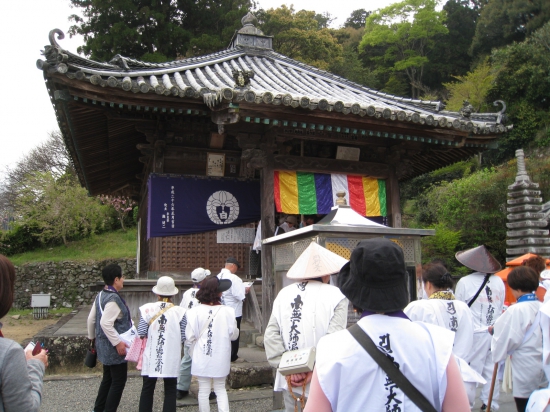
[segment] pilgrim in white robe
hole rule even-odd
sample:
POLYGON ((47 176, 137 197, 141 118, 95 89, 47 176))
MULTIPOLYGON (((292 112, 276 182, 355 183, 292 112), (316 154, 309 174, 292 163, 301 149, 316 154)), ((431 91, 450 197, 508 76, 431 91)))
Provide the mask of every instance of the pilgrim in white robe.
MULTIPOLYGON (((550 381, 550 305, 545 298, 545 303, 541 306, 540 311, 540 323, 542 336, 543 346, 542 361, 543 369, 545 373, 548 380, 550 381)), ((548 296, 548 291, 546 295, 548 296)))
POLYGON ((184 292, 182 299, 180 303, 180 306, 186 309, 190 309, 196 306, 200 305, 200 303, 196 298, 196 293, 201 289, 194 287, 193 287, 184 292))
POLYGON ((235 318, 235 313, 232 307, 221 305, 200 305, 186 311, 187 324, 186 329, 186 344, 190 345, 192 349, 192 360, 191 373, 195 376, 215 378, 219 378, 227 376, 230 371, 231 341, 237 339, 239 332, 235 318))
POLYGON ((533 391, 543 387, 547 384, 542 367, 542 333, 540 325, 536 325, 525 341, 526 335, 532 324, 539 321, 535 318, 542 304, 537 300, 533 300, 516 303, 510 306, 504 314, 495 322, 493 335, 491 344, 492 362, 496 363, 505 360, 507 356, 511 354, 513 397, 528 398, 533 391))
MULTIPOLYGON (((398 410, 408 412, 420 410, 392 381, 348 331, 344 330, 328 335, 320 339, 317 349, 316 369, 320 385, 331 405, 333 412, 398 410)), ((446 369, 451 356, 454 336, 452 332, 436 326, 421 322, 415 322, 401 318, 375 314, 361 318, 358 324, 371 338, 381 351, 390 354, 403 373, 437 410, 441 410, 447 387, 446 369)))
MULTIPOLYGON (((270 336, 276 336, 282 338, 284 350, 292 350, 315 347, 320 338, 328 333, 331 320, 337 319, 339 325, 331 325, 335 331, 345 329, 347 322, 347 315, 348 301, 338 288, 318 281, 310 280, 292 284, 282 289, 277 296, 274 302, 271 318, 264 337, 264 343, 266 347, 266 353, 273 367, 272 358, 277 358, 282 353, 272 354, 277 351, 276 345, 270 345, 270 336), (344 310, 344 316, 334 316, 337 306, 340 312, 344 310)), ((288 390, 287 382, 281 374, 277 371, 274 387, 274 391, 288 390)), ((301 387, 292 389, 297 395, 301 395, 301 387)), ((309 393, 309 383, 306 387, 306 398, 309 393)))
POLYGON ((422 299, 410 303, 404 310, 405 314, 413 321, 420 321, 436 325, 444 328, 454 333, 453 353, 458 364, 471 407, 473 407, 475 400, 475 390, 477 383, 486 383, 482 376, 470 367, 469 363, 472 351, 473 337, 473 324, 471 312, 468 306, 463 302, 458 300, 430 299, 422 299))
POLYGON ((178 378, 182 340, 180 323, 185 313, 185 309, 179 306, 174 306, 167 310, 150 324, 149 323, 158 312, 165 308, 168 303, 160 301, 143 305, 139 309, 141 317, 149 324, 148 329, 148 337, 146 347, 143 353, 142 368, 142 376, 169 378, 178 378))
MULTIPOLYGON (((484 404, 487 404, 489 395, 491 378, 494 367, 490 354, 491 346, 491 336, 488 332, 488 327, 493 325, 502 313, 505 296, 505 287, 503 281, 497 276, 491 275, 487 283, 475 301, 470 307, 474 328, 474 335, 472 349, 472 353, 470 357, 470 366, 478 373, 482 375, 487 382, 483 387, 481 394, 481 399, 484 404)), ((455 298, 468 304, 472 299, 481 286, 485 277, 483 273, 476 272, 460 279, 456 286, 455 298)), ((498 405, 499 391, 494 391, 493 398, 492 408, 497 411, 498 405)))

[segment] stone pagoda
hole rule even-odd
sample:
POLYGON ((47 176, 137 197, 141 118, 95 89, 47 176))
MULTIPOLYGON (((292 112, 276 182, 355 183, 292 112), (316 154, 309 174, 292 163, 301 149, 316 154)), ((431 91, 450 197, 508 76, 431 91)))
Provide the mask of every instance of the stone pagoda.
POLYGON ((508 197, 507 204, 508 218, 507 228, 510 229, 507 233, 507 261, 514 259, 521 255, 528 253, 537 254, 547 259, 550 255, 550 243, 549 230, 544 229, 547 225, 545 214, 541 212, 543 202, 539 188, 539 184, 531 181, 526 171, 524 155, 523 150, 519 148, 516 152, 518 170, 514 184, 508 186, 508 197))

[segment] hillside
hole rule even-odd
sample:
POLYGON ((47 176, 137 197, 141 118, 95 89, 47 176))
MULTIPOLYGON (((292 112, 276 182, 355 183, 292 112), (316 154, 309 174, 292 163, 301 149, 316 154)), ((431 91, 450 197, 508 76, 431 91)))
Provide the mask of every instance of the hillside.
POLYGON ((9 256, 14 265, 20 265, 33 262, 55 261, 60 261, 69 260, 73 261, 86 260, 98 260, 122 258, 131 258, 136 256, 137 246, 137 230, 133 228, 124 232, 120 230, 92 236, 82 240, 71 242, 66 246, 64 245, 43 248, 20 254, 9 256))

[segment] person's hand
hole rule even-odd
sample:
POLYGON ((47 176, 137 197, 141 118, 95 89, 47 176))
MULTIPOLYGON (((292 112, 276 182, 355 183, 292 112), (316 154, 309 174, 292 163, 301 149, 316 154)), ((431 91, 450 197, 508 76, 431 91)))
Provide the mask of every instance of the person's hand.
POLYGON ((47 351, 43 349, 42 349, 40 353, 34 356, 32 355, 32 351, 27 351, 25 352, 26 360, 35 359, 40 361, 44 363, 45 367, 48 367, 48 358, 47 351))
POLYGON ((489 326, 488 329, 489 334, 492 335, 494 334, 494 326, 489 326))
POLYGON ((303 373, 291 374, 291 386, 295 387, 299 387, 305 384, 307 384, 311 381, 313 372, 306 372, 308 373, 303 373))
POLYGON ((125 356, 127 352, 126 353, 126 348, 129 347, 125 342, 121 341, 116 346, 117 353, 121 356, 125 356))
POLYGON ((245 294, 248 294, 250 290, 250 287, 246 287, 245 290, 245 294))

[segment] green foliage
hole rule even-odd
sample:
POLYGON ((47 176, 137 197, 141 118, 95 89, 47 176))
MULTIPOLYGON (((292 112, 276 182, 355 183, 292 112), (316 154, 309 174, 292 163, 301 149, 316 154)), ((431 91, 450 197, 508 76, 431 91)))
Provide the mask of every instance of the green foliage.
POLYGON ((0 253, 6 256, 10 256, 16 254, 35 249, 41 246, 38 236, 40 232, 36 226, 30 226, 21 224, 17 224, 11 231, 0 231, 0 253))
POLYGON ((491 0, 482 8, 471 47, 471 53, 474 55, 486 55, 496 48, 505 46, 515 42, 523 42, 527 36, 543 26, 546 22, 550 21, 550 2, 545 0, 491 0))
POLYGON ((453 261, 448 258, 453 256, 461 246, 461 230, 455 231, 448 228, 442 224, 436 224, 433 228, 435 231, 435 236, 429 236, 422 238, 422 251, 423 263, 427 263, 435 259, 443 259, 449 266, 453 261))
POLYGON ((154 62, 170 60, 187 55, 203 54, 216 51, 226 44, 235 30, 241 27, 240 19, 250 10, 253 3, 249 0, 120 0, 70 0, 72 6, 80 10, 81 15, 73 14, 69 19, 75 23, 69 30, 71 35, 79 34, 84 37, 85 45, 78 48, 78 53, 83 53, 95 60, 106 61, 118 54, 154 62))
POLYGON ((550 105, 550 22, 535 33, 523 43, 517 43, 494 51, 490 58, 495 76, 493 87, 490 91, 488 97, 489 101, 500 99, 505 101, 508 106, 507 113, 509 120, 514 126, 513 130, 504 135, 499 145, 499 149, 493 152, 490 159, 493 163, 499 163, 513 157, 516 149, 522 147, 526 149, 532 146, 545 146, 548 142, 548 136, 550 105))
POLYGON ((62 240, 66 246, 69 239, 92 234, 106 225, 108 209, 101 205, 97 198, 88 197, 86 190, 78 185, 74 178, 67 176, 56 180, 51 173, 36 173, 28 176, 25 182, 20 186, 17 202, 17 209, 22 215, 21 224, 31 227, 36 227, 39 231, 36 235, 41 242, 57 241, 62 240))
POLYGON ((34 262, 57 261, 71 260, 73 261, 115 259, 122 258, 135 258, 137 245, 137 230, 133 228, 126 231, 119 230, 91 236, 84 239, 73 241, 66 245, 61 245, 36 249, 35 250, 10 256, 10 260, 16 265, 34 262))
POLYGON ((373 13, 366 20, 365 34, 360 45, 360 50, 369 55, 374 52, 368 59, 382 70, 404 72, 409 81, 413 98, 417 97, 423 86, 422 80, 424 67, 429 60, 427 56, 429 49, 433 46, 436 36, 447 33, 448 29, 444 26, 445 12, 435 10, 437 2, 433 0, 405 0, 373 13))
POLYGON ((365 28, 366 20, 371 13, 371 12, 364 9, 357 9, 352 12, 350 16, 346 20, 343 26, 347 28, 350 27, 356 29, 365 28))
POLYGON ((318 16, 312 11, 301 10, 297 12, 292 8, 284 5, 276 9, 260 10, 256 13, 260 27, 264 34, 274 36, 273 47, 276 51, 287 56, 328 71, 330 65, 342 60, 342 47, 334 36, 333 31, 322 27, 318 20, 318 16))
POLYGON ((456 76, 455 78, 459 82, 447 83, 442 84, 447 88, 450 96, 447 102, 447 110, 458 111, 462 106, 466 99, 474 108, 475 112, 483 112, 488 111, 487 98, 489 91, 493 86, 494 77, 491 72, 491 67, 486 60, 474 70, 468 73, 464 76, 456 76))
POLYGON ((429 61, 426 65, 424 75, 424 82, 427 88, 431 90, 440 90, 442 83, 451 81, 453 76, 458 76, 465 75, 470 69, 472 59, 469 53, 471 42, 475 32, 476 23, 479 13, 469 1, 465 0, 448 0, 443 7, 443 10, 447 16, 444 24, 448 30, 448 33, 435 36, 433 45, 428 52, 428 57, 429 61))

